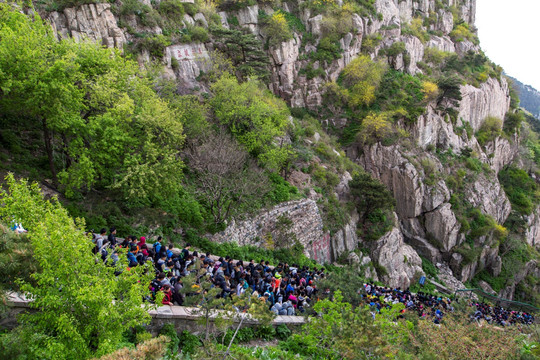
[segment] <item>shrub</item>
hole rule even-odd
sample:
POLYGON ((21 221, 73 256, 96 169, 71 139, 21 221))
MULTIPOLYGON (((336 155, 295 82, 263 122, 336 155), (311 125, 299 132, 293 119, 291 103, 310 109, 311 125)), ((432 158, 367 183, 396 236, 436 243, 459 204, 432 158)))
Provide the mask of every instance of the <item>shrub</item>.
POLYGON ((395 42, 388 48, 387 48, 385 52, 387 56, 391 57, 395 57, 405 52, 406 51, 405 44, 404 42, 395 42))
POLYGON ((368 54, 374 52, 376 47, 379 45, 382 40, 382 35, 378 33, 376 34, 372 34, 365 36, 362 42, 362 52, 368 54))
POLYGON ((485 145, 488 142, 492 141, 496 138, 502 134, 502 120, 496 117, 488 116, 484 121, 481 126, 476 135, 478 140, 481 145, 485 145))
MULTIPOLYGON (((200 339, 195 335, 189 332, 184 330, 177 339, 177 346, 179 346, 183 354, 194 354, 199 347, 200 347, 201 343, 200 339)), ((168 326, 173 324, 167 324, 168 326)), ((174 329, 170 332, 174 331, 174 329)))
POLYGON ((139 40, 136 47, 140 50, 147 50, 150 54, 152 56, 160 59, 164 57, 165 48, 171 45, 171 42, 169 38, 165 36, 160 34, 161 35, 156 35, 145 37, 139 40))
MULTIPOLYGON (((385 73, 379 87, 373 107, 372 108, 388 112, 395 120, 404 119, 413 122, 421 115, 425 112, 426 95, 433 96, 434 94, 425 92, 426 90, 422 81, 416 76, 411 75, 391 69, 385 73)), ((430 85, 428 90, 429 91, 433 90, 433 86, 430 85)))
POLYGON ((290 27, 285 15, 282 11, 278 10, 270 16, 262 16, 263 27, 263 31, 267 37, 269 45, 274 46, 293 38, 293 34, 290 27))
POLYGON ((406 24, 402 25, 402 34, 406 34, 411 35, 416 37, 423 43, 429 41, 430 37, 430 36, 424 28, 423 26, 423 22, 422 18, 418 17, 412 20, 410 24, 406 24))
POLYGON ((346 66, 341 75, 341 82, 349 91, 349 102, 351 106, 370 105, 375 99, 375 92, 379 86, 386 69, 382 63, 372 61, 369 56, 362 55, 352 61, 346 66))
POLYGON ((506 114, 503 129, 505 133, 511 135, 513 134, 520 129, 522 122, 526 119, 521 111, 513 112, 511 112, 511 111, 506 114))
POLYGON ((454 42, 461 42, 467 40, 468 40, 474 43, 474 44, 478 44, 478 39, 476 35, 470 31, 469 25, 466 23, 461 23, 454 27, 453 31, 450 34, 450 36, 454 42))
POLYGON ((442 64, 445 59, 450 55, 450 53, 434 48, 429 47, 425 49, 424 54, 423 60, 426 62, 431 63, 436 66, 442 64))
POLYGON ((330 62, 341 57, 342 50, 340 46, 338 41, 339 39, 334 37, 328 36, 324 36, 317 47, 317 51, 310 54, 311 59, 317 61, 323 61, 330 62))
POLYGON ((208 32, 205 27, 198 26, 194 26, 191 30, 191 40, 195 42, 199 42, 204 43, 209 41, 209 36, 208 32))
POLYGON ((422 91, 424 95, 424 99, 429 102, 437 98, 439 93, 438 85, 434 83, 429 81, 423 81, 422 84, 422 91))
POLYGON ((516 167, 509 167, 500 171, 498 175, 499 180, 505 191, 512 205, 512 208, 524 216, 532 213, 536 204, 539 202, 538 186, 536 182, 529 176, 527 172, 516 167))
POLYGON ((169 18, 175 18, 182 19, 185 13, 183 3, 179 0, 164 0, 159 3, 158 10, 160 14, 169 18))
POLYGON ((387 116, 384 114, 374 114, 372 113, 364 118, 357 138, 360 143, 368 145, 373 144, 377 142, 382 141, 393 135, 394 131, 391 122, 389 122, 387 116))

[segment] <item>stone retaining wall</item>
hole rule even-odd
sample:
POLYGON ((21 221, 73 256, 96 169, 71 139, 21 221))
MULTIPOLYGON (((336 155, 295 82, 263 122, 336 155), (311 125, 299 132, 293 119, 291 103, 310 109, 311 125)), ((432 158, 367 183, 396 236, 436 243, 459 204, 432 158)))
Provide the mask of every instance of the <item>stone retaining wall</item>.
MULTIPOLYGON (((201 322, 202 317, 198 313, 199 309, 191 307, 177 306, 161 306, 156 309, 148 311, 152 318, 151 323, 146 325, 147 329, 155 336, 164 325, 170 323, 174 324, 176 331, 179 332, 186 330, 197 335, 205 330, 205 326, 201 322)), ((33 311, 37 311, 30 308, 30 300, 19 294, 11 293, 8 294, 6 303, 9 308, 7 317, 0 320, 0 328, 12 329, 17 326, 16 316, 24 312, 33 311)), ((302 325, 305 321, 304 317, 300 316, 278 316, 273 320, 272 325, 276 326, 282 324, 293 326, 302 325)), ((251 326, 259 323, 255 320, 246 319, 243 323, 246 326, 251 326)), ((215 330, 213 326, 210 329, 215 330)))

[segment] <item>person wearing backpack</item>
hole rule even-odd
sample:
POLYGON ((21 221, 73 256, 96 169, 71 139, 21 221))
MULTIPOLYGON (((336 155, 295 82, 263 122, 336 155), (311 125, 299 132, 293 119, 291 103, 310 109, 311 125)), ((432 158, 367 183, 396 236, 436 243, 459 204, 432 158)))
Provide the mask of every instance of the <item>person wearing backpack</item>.
POLYGON ((93 253, 96 254, 99 252, 100 252, 106 238, 106 234, 107 232, 106 228, 102 228, 100 231, 100 234, 96 236, 94 240, 96 245, 95 246, 93 250, 93 253))
POLYGON ((172 243, 171 242, 168 246, 168 249, 166 250, 167 256, 167 260, 171 260, 174 255, 173 251, 173 247, 174 247, 172 243))
POLYGON ((189 255, 189 251, 191 247, 190 243, 187 243, 185 247, 182 249, 181 254, 182 259, 187 259, 187 258, 190 254, 189 255))
POLYGON ((135 267, 139 264, 138 262, 135 254, 137 249, 135 248, 137 247, 131 247, 131 248, 127 255, 128 261, 128 267, 135 267))
POLYGON ((115 227, 111 227, 110 230, 110 232, 108 236, 109 247, 112 249, 117 246, 116 233, 117 231, 115 227))
POLYGON ((155 244, 154 242, 153 250, 154 249, 155 258, 154 258, 156 262, 160 257, 160 252, 162 247, 161 240, 162 242, 162 237, 160 236, 159 235, 155 244))

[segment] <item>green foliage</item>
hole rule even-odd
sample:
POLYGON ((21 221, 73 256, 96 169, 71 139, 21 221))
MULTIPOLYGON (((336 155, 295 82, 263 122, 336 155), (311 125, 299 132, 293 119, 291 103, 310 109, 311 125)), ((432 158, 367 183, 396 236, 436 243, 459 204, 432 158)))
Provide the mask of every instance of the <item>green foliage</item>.
POLYGON ((291 264, 295 263, 301 266, 313 266, 317 264, 314 261, 306 257, 303 252, 303 247, 297 243, 291 247, 274 250, 269 250, 262 247, 248 246, 240 246, 236 243, 230 242, 219 244, 198 236, 191 231, 187 231, 186 239, 189 243, 203 251, 219 256, 229 256, 235 259, 246 261, 253 259, 257 261, 263 259, 270 262, 271 264, 276 265, 281 262, 291 264))
POLYGON ((438 277, 439 271, 433 264, 430 260, 426 258, 421 256, 422 264, 422 269, 426 275, 434 279, 434 280, 438 280, 438 277))
POLYGON ((372 109, 385 111, 392 115, 396 119, 405 119, 411 122, 415 122, 417 118, 425 112, 425 104, 426 96, 424 84, 418 77, 394 70, 390 70, 384 74, 379 89, 376 95, 376 99, 372 109))
POLYGON ((444 62, 447 57, 451 55, 451 53, 443 51, 433 47, 429 47, 425 49, 424 54, 423 60, 426 62, 431 63, 436 66, 440 65, 444 62))
POLYGON ((303 325, 301 334, 294 334, 285 342, 279 344, 282 349, 311 358, 338 359, 365 359, 383 354, 386 343, 382 335, 381 328, 374 324, 368 310, 360 307, 354 308, 351 304, 344 302, 341 292, 337 290, 332 300, 324 299, 317 302, 313 308, 320 316, 311 318, 309 322, 303 325))
POLYGON ((340 291, 350 304, 356 307, 363 303, 364 299, 362 295, 363 285, 366 279, 359 275, 358 269, 348 266, 341 269, 342 270, 329 273, 324 279, 320 279, 317 283, 318 288, 323 291, 330 290, 330 294, 334 294, 336 291, 340 291))
POLYGON ((220 10, 225 11, 234 11, 242 9, 256 4, 257 2, 254 0, 217 0, 216 4, 220 10))
POLYGON ((262 160, 264 155, 272 150, 276 150, 272 144, 274 138, 283 134, 288 122, 289 111, 282 100, 275 97, 255 80, 251 80, 241 83, 231 76, 224 76, 210 87, 214 95, 210 102, 216 118, 221 124, 225 125, 238 141, 248 152, 262 160))
POLYGON ((263 32, 268 39, 268 43, 270 46, 274 46, 289 40, 293 38, 293 34, 286 17, 285 13, 279 10, 270 15, 270 16, 263 13, 259 15, 263 28, 263 32))
POLYGON ((454 75, 444 76, 439 79, 437 83, 438 87, 439 87, 440 91, 438 99, 438 104, 440 104, 444 98, 452 104, 457 104, 462 98, 460 88, 461 83, 462 85, 462 80, 458 77, 454 75))
POLYGON ((496 238, 500 240, 504 239, 507 235, 507 230, 496 222, 491 216, 483 213, 479 209, 473 208, 467 212, 467 216, 470 220, 470 229, 469 238, 475 239, 480 237, 485 236, 492 232, 496 238))
POLYGON ((484 146, 488 142, 493 141, 502 134, 502 120, 496 117, 488 116, 484 121, 476 134, 476 136, 480 144, 484 146))
POLYGON ((86 42, 76 43, 71 40, 58 41, 50 28, 37 17, 33 20, 3 4, 0 18, 1 32, 0 54, 1 82, 5 84, 0 102, 0 111, 11 119, 9 126, 18 126, 20 117, 28 119, 26 128, 40 130, 51 178, 55 185, 61 184, 67 196, 74 198, 79 192, 97 188, 113 188, 119 190, 126 200, 134 204, 148 203, 158 196, 172 193, 179 189, 182 172, 182 163, 176 155, 183 142, 182 126, 166 102, 160 99, 152 88, 152 81, 141 72, 136 62, 124 59, 118 50, 106 49, 95 43, 86 42))
POLYGON ((368 173, 363 172, 355 175, 349 184, 356 208, 361 217, 361 224, 364 237, 369 240, 374 240, 386 233, 392 227, 392 217, 389 215, 394 208, 395 204, 395 200, 389 190, 380 182, 369 175, 368 173))
POLYGON ((117 266, 107 266, 90 252, 93 245, 84 232, 84 223, 79 220, 74 221, 58 203, 43 200, 39 187, 35 184, 29 186, 26 181, 16 181, 11 174, 6 179, 9 189, 0 193, 0 200, 4 205, 0 210, 0 216, 13 216, 21 221, 29 231, 28 236, 32 247, 34 260, 40 270, 32 275, 35 283, 23 283, 20 288, 35 299, 29 306, 40 311, 22 316, 18 331, 2 335, 9 338, 16 337, 30 346, 13 349, 20 356, 28 354, 35 358, 80 359, 107 354, 121 346, 123 331, 149 320, 148 305, 142 301, 152 274, 142 267, 127 270, 125 254, 120 254, 117 266))
POLYGON ((268 175, 272 185, 272 189, 268 195, 272 203, 277 203, 289 201, 294 198, 299 194, 298 189, 294 186, 292 186, 289 182, 285 181, 282 177, 275 173, 269 173, 268 175))
POLYGON ((401 30, 402 35, 411 35, 417 37, 422 43, 429 42, 430 36, 423 26, 422 18, 418 17, 415 17, 410 24, 403 24, 401 30))
POLYGON ((519 111, 515 112, 509 111, 506 115, 504 121, 503 129, 505 134, 509 135, 513 135, 514 133, 518 132, 521 127, 521 124, 525 121, 525 117, 522 111, 519 111))
POLYGON ((351 190, 351 194, 355 199, 357 209, 364 219, 367 219, 368 215, 378 209, 383 210, 393 210, 395 204, 395 200, 389 190, 380 182, 367 173, 364 172, 357 175, 355 175, 349 184, 351 190))
POLYGON ((338 41, 340 39, 335 36, 324 36, 320 41, 317 47, 317 51, 310 54, 310 58, 314 61, 321 61, 330 62, 341 57, 342 50, 338 41))
POLYGON ((482 83, 488 80, 490 77, 495 78, 500 80, 502 72, 502 68, 491 62, 483 52, 475 52, 471 50, 467 52, 464 56, 459 56, 455 54, 448 55, 445 59, 444 63, 441 67, 442 71, 444 77, 452 76, 456 76, 464 80, 468 83, 478 87, 482 83))
POLYGON ((178 343, 181 350, 182 354, 194 354, 201 344, 199 337, 190 333, 190 332, 185 330, 180 334, 179 338, 178 336, 179 341, 178 343))
POLYGON ((159 34, 160 35, 156 35, 146 36, 138 40, 136 47, 138 51, 145 50, 149 52, 152 57, 159 59, 163 58, 166 47, 171 46, 171 40, 167 37, 163 35, 159 34))
POLYGON ((404 42, 394 42, 389 48, 385 49, 385 55, 389 57, 395 57, 401 54, 405 53, 406 49, 405 44, 404 42))
POLYGON ((375 99, 375 93, 379 86, 385 72, 385 68, 382 63, 374 62, 367 56, 362 55, 352 61, 346 66, 341 75, 341 81, 344 87, 349 90, 349 104, 354 107, 358 106, 371 104, 375 99))
POLYGON ((530 215, 540 200, 538 185, 535 180, 532 179, 527 172, 516 167, 511 166, 501 170, 498 175, 499 180, 505 191, 512 205, 512 209, 523 215, 530 215))
POLYGON ((376 47, 379 45, 382 40, 382 35, 378 33, 366 35, 362 42, 362 52, 366 54, 369 54, 375 51, 376 47))
POLYGON ((102 1, 86 0, 56 0, 52 1, 48 1, 44 2, 47 6, 47 10, 50 11, 62 11, 66 8, 75 7, 85 4, 90 4, 99 3, 102 1))
MULTIPOLYGON (((153 27, 162 25, 162 18, 159 12, 164 13, 163 10, 157 11, 150 6, 144 4, 136 0, 124 0, 118 11, 121 19, 124 19, 126 16, 135 15, 143 26, 149 27, 153 27)), ((171 0, 165 2, 164 6, 171 4, 177 4, 178 8, 167 7, 167 10, 174 14, 182 14, 180 17, 183 15, 183 8, 181 4, 177 1, 171 0)))
POLYGON ((255 76, 264 82, 268 82, 270 74, 268 69, 269 63, 268 56, 263 50, 261 41, 247 29, 226 29, 221 27, 213 26, 210 29, 216 49, 223 53, 229 59, 236 70, 236 76, 241 80, 246 80, 251 77, 255 76))
POLYGON ((0 299, 2 296, 2 291, 19 291, 21 282, 28 283, 32 282, 31 274, 38 271, 37 265, 33 259, 32 247, 25 234, 16 234, 6 226, 0 224, 0 299))
POLYGON ((292 331, 284 324, 279 324, 275 329, 276 337, 280 340, 285 341, 292 335, 292 331))
POLYGON ((480 44, 479 43, 478 37, 472 32, 471 31, 468 24, 463 22, 455 24, 454 28, 450 34, 450 36, 454 42, 461 42, 467 40, 472 42, 476 45, 480 44))
POLYGON ((205 28, 201 26, 195 26, 190 29, 190 33, 191 41, 194 42, 199 42, 204 43, 209 41, 209 34, 206 28, 205 28))

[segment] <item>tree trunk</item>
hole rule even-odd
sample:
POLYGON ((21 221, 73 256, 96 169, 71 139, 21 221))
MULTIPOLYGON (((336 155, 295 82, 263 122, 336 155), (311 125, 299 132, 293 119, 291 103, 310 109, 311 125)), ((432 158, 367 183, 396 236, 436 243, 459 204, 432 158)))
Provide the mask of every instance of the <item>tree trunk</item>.
POLYGON ((68 169, 72 164, 72 160, 70 155, 69 154, 68 149, 68 145, 69 143, 65 134, 62 135, 63 145, 63 150, 65 158, 65 168, 68 169))
POLYGON ((58 181, 57 174, 54 163, 53 154, 52 139, 52 135, 50 131, 47 126, 46 120, 44 118, 42 121, 45 147, 48 158, 50 170, 51 171, 53 184, 55 187, 58 186, 58 181))

